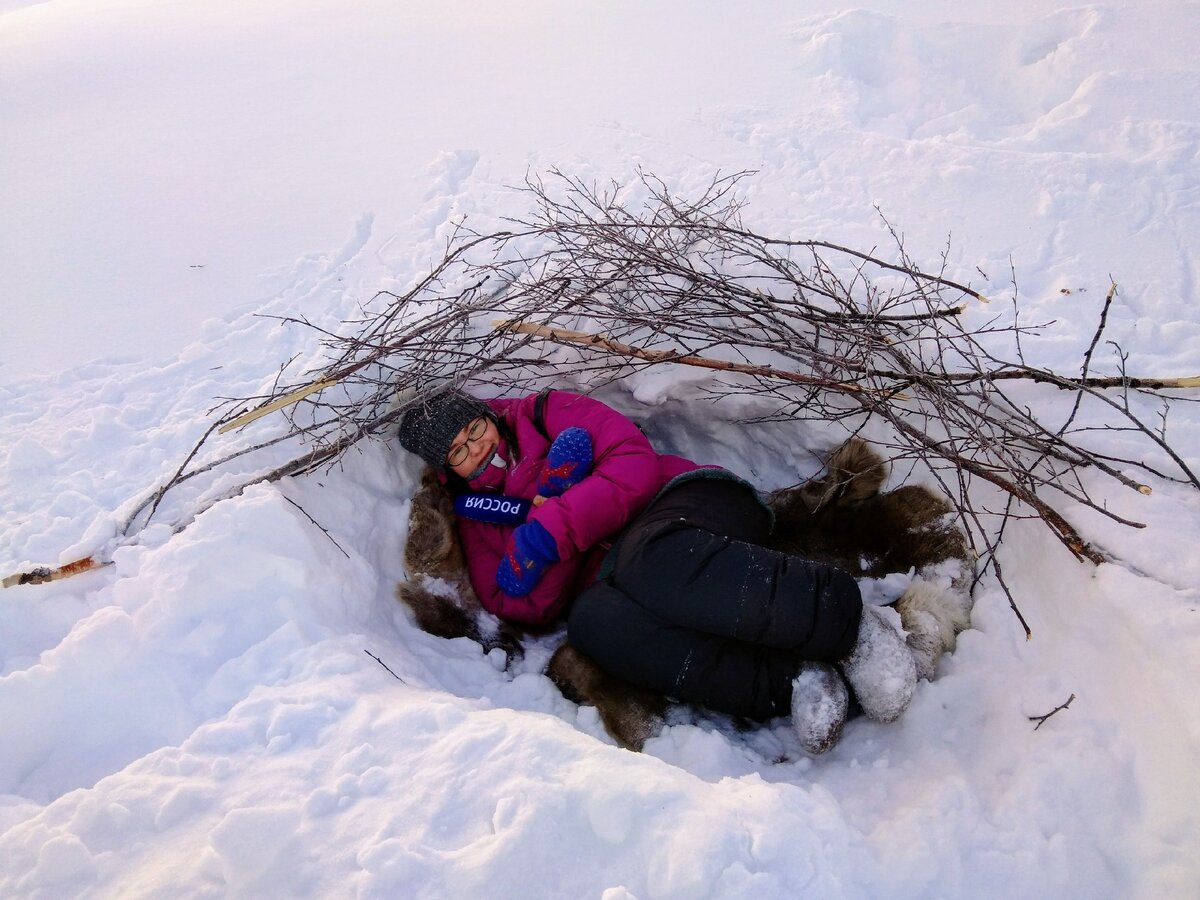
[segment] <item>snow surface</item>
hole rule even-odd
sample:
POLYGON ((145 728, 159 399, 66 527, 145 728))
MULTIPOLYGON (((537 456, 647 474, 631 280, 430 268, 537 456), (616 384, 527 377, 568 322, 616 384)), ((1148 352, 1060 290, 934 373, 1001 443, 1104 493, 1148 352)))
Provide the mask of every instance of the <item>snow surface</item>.
MULTIPOLYGON (((753 170, 745 216, 757 230, 869 248, 889 244, 876 204, 903 232, 911 255, 935 263, 946 246, 948 272, 998 299, 970 316, 1007 315, 1014 271, 1023 321, 1056 321, 1025 353, 1040 363, 1075 371, 1111 277, 1122 285, 1108 325, 1139 375, 1200 375, 1200 317, 1194 312, 1200 226, 1200 4, 1181 0, 1061 7, 1039 2, 752 3, 154 2, 147 0, 0 0, 0 286, 5 339, 0 346, 0 574, 112 547, 122 512, 175 468, 205 427, 214 398, 256 392, 289 357, 315 358, 311 337, 246 313, 299 314, 333 327, 381 289, 402 289, 437 259, 458 216, 485 225, 522 210, 510 186, 553 165, 586 178, 628 180, 639 164, 685 195, 721 171, 753 170)), ((592 709, 574 707, 539 672, 551 645, 540 643, 509 673, 468 640, 443 641, 417 631, 392 597, 417 466, 388 442, 368 442, 331 473, 254 488, 205 512, 182 533, 154 525, 117 550, 111 568, 0 595, 0 896, 15 897, 299 896, 696 898, 701 897, 1194 897, 1200 894, 1200 611, 1200 498, 1157 480, 1151 497, 1103 488, 1110 508, 1149 524, 1138 532, 1062 507, 1125 564, 1083 567, 1032 524, 1010 530, 1000 559, 1035 637, 1028 642, 995 583, 981 585, 971 629, 896 724, 854 719, 830 754, 807 758, 783 721, 743 733, 722 719, 681 715, 639 755, 615 748, 592 709), (1031 720, 1077 697, 1035 732, 1031 720)), ((840 435, 731 425, 735 413, 692 402, 699 373, 654 370, 630 380, 607 398, 648 422, 655 438, 704 462, 727 462, 766 488, 789 482, 840 435)), ((1175 403, 1167 432, 1192 467, 1200 466, 1200 414, 1175 403)), ((1094 367, 1116 371, 1106 349, 1094 367)))

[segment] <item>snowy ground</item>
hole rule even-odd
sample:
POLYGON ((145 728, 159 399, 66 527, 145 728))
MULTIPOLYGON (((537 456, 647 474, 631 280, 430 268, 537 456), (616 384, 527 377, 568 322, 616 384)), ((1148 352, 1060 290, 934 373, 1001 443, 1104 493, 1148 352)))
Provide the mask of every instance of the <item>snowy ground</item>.
MULTIPOLYGON (((1015 269, 1023 317, 1057 321, 1048 338, 1024 348, 1036 361, 1075 372, 1111 276, 1122 286, 1108 326, 1140 375, 1200 375, 1200 318, 1195 311, 1200 225, 1200 4, 1181 0, 1065 7, 1029 2, 871 2, 846 11, 829 2, 706 4, 207 2, 0 0, 0 277, 5 339, 0 346, 0 574, 112 547, 121 512, 175 467, 204 428, 215 397, 254 392, 291 355, 312 356, 311 339, 246 313, 302 314, 332 326, 381 289, 403 288, 438 256, 456 216, 486 222, 517 211, 510 186, 553 165, 586 177, 627 179, 639 164, 685 194, 721 171, 752 169, 746 215, 759 230, 870 248, 888 241, 874 204, 904 231, 910 254, 936 263, 950 233, 949 272, 998 298, 975 318, 1004 313, 1015 269)), ((783 722, 741 735, 720 721, 680 719, 638 755, 614 747, 591 710, 570 705, 538 671, 550 648, 538 643, 516 672, 502 672, 469 641, 444 642, 415 630, 392 597, 416 466, 391 444, 371 442, 336 472, 256 489, 216 506, 179 534, 154 526, 115 552, 115 566, 66 581, 0 592, 0 894, 6 896, 750 897, 1193 897, 1200 894, 1200 706, 1193 690, 1200 676, 1200 497, 1162 482, 1149 497, 1111 493, 1109 505, 1149 525, 1137 533, 1063 508, 1128 564, 1082 567, 1033 525, 1010 533, 1001 558, 1035 637, 1028 642, 995 583, 981 585, 972 629, 896 725, 854 720, 836 750, 815 760, 801 754, 783 722), (1074 695, 1077 700, 1035 732, 1030 721, 1074 695), (329 540, 288 499, 329 529, 329 540)), ((748 429, 686 402, 693 375, 647 374, 609 398, 647 421, 655 438, 741 470, 766 488, 788 482, 837 436, 748 429)), ((1176 403, 1167 433, 1193 468, 1200 466, 1200 412, 1176 403)))

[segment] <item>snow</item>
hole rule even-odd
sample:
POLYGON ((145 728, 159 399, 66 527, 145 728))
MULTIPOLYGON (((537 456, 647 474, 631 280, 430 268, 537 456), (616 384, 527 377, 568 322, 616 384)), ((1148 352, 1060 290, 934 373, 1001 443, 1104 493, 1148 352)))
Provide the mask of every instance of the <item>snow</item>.
MULTIPOLYGON (((1060 508, 1121 562, 1083 567, 1032 522, 1009 529, 1000 562, 1034 636, 1026 636, 993 579, 980 585, 972 627, 895 724, 852 719, 832 752, 809 758, 783 720, 743 732, 721 718, 676 713, 640 755, 616 748, 591 708, 575 708, 540 674, 553 642, 540 638, 510 672, 468 640, 444 641, 417 631, 393 597, 417 465, 390 442, 366 442, 331 472, 248 489, 172 533, 201 499, 234 485, 240 473, 170 502, 158 524, 122 543, 115 535, 134 502, 176 468, 205 428, 215 398, 257 392, 290 357, 317 358, 311 336, 249 313, 301 315, 333 328, 381 289, 403 289, 440 256, 450 227, 465 214, 480 228, 523 210, 511 186, 554 165, 585 178, 629 180, 640 165, 686 196, 721 172, 750 169, 745 216, 758 230, 867 248, 890 244, 879 206, 919 262, 940 263, 994 299, 972 317, 1008 316, 1014 275, 1022 320, 1055 323, 1023 349, 1034 361, 1075 372, 1110 280, 1120 283, 1108 330, 1143 375, 1200 375, 1200 321, 1194 307, 1200 226, 1200 5, 1184 0, 1060 7, 1025 0, 831 3, 545 3, 79 0, 0 1, 0 278, 5 338, 0 347, 0 575, 112 548, 114 565, 59 582, 0 592, 0 894, 7 896, 716 897, 1193 897, 1200 893, 1200 726, 1199 497, 1157 478, 1150 497, 1089 482, 1112 510, 1148 524, 1135 532, 1065 503, 1060 508)), ((705 374, 652 369, 609 392, 666 447, 734 467, 766 488, 791 482, 840 436, 809 429, 749 428, 696 399, 705 374)), ((1200 417, 1192 404, 1173 404, 1167 434, 1194 469, 1200 464, 1200 417)), ((1029 392, 1051 416, 1070 401, 1029 392)), ((1100 348, 1093 368, 1116 372, 1112 348, 1100 348)), ((1110 434, 1112 448, 1143 454, 1129 435, 1110 434)), ((873 597, 903 589, 903 578, 869 586, 873 597)))

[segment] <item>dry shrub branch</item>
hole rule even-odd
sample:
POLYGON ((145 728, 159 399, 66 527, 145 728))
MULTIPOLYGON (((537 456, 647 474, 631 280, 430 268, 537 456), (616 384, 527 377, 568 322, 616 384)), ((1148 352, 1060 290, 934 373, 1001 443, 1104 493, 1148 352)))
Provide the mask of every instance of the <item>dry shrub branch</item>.
POLYGON ((318 332, 328 363, 275 383, 260 396, 231 399, 181 468, 131 513, 125 532, 145 526, 168 491, 246 455, 289 446, 288 456, 210 499, 209 504, 251 483, 307 473, 336 461, 359 440, 382 433, 437 383, 490 384, 507 393, 532 390, 569 374, 596 386, 651 365, 701 365, 715 372, 705 388, 713 400, 753 394, 756 421, 804 420, 838 423, 849 433, 867 429, 897 457, 922 463, 953 500, 983 565, 1008 592, 995 553, 1006 523, 1016 517, 1035 517, 1079 559, 1099 563, 1109 558, 1055 508, 1063 499, 1135 528, 1092 496, 1080 473, 1095 470, 1119 487, 1148 493, 1147 476, 1200 487, 1200 481, 1166 439, 1166 415, 1179 390, 1200 385, 1197 379, 1140 379, 1127 376, 1123 355, 1115 377, 1090 373, 1117 285, 1111 287, 1078 374, 1070 375, 1025 363, 1021 340, 1042 330, 996 314, 980 320, 986 297, 944 276, 946 251, 936 273, 923 272, 909 259, 901 236, 892 229, 890 259, 821 241, 791 240, 759 234, 743 225, 737 187, 744 173, 716 177, 696 199, 681 200, 648 174, 630 186, 589 184, 554 171, 545 179, 530 178, 522 191, 532 210, 506 230, 480 235, 460 226, 439 263, 406 293, 381 292, 359 318, 330 333, 301 318, 284 320, 318 332), (286 418, 286 426, 259 443, 207 459, 204 452, 219 430, 242 429, 267 412, 286 418), (1075 395, 1069 414, 1049 422, 1034 408, 1047 394, 1062 391, 1075 395), (1136 454, 1120 451, 1132 437, 1140 447, 1136 454))

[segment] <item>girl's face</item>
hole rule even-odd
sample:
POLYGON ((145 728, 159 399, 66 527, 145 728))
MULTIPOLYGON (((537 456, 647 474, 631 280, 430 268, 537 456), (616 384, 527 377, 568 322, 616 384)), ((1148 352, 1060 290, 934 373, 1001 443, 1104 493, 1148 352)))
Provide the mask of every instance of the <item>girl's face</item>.
POLYGON ((447 456, 446 464, 449 469, 461 477, 467 478, 489 459, 499 445, 499 433, 494 421, 488 417, 480 417, 468 423, 455 437, 447 456), (480 431, 480 421, 484 422, 484 427, 480 431), (463 446, 467 451, 463 454, 463 446))

